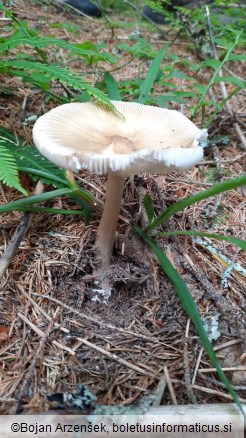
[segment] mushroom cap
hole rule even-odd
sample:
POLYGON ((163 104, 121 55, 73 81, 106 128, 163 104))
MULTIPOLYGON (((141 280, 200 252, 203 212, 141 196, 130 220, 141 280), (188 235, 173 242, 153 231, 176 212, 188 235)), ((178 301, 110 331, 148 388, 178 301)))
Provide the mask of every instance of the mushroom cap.
POLYGON ((180 112, 132 102, 112 101, 118 112, 122 114, 122 118, 102 105, 91 103, 72 103, 64 104, 55 108, 38 118, 33 128, 33 139, 36 146, 43 155, 58 166, 75 171, 85 169, 100 174, 111 172, 124 176, 142 172, 165 173, 175 170, 185 170, 197 164, 203 158, 203 147, 207 137, 207 131, 198 128, 180 112))

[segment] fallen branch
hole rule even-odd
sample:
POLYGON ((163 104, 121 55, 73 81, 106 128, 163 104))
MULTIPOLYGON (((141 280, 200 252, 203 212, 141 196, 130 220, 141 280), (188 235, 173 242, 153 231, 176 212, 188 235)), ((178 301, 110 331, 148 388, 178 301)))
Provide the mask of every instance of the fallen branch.
MULTIPOLYGON (((8 268, 17 252, 20 245, 27 232, 34 214, 26 212, 23 216, 22 222, 18 226, 4 253, 0 260, 0 281, 1 281, 8 268)), ((43 184, 39 181, 37 184, 34 194, 38 195, 44 192, 44 188, 43 184)))

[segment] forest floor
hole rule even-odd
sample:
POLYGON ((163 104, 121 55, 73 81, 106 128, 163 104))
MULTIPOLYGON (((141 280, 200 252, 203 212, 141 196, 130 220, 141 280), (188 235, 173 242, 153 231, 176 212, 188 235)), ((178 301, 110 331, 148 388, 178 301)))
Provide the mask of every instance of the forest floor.
MULTIPOLYGON (((219 380, 203 350, 195 329, 182 308, 171 283, 161 270, 154 256, 132 231, 132 226, 144 224, 143 197, 148 192, 153 199, 157 214, 176 201, 205 189, 213 185, 213 174, 217 181, 242 175, 245 170, 245 153, 234 129, 232 119, 224 112, 218 116, 210 129, 210 135, 225 135, 230 139, 227 144, 218 143, 216 148, 208 147, 203 162, 184 174, 153 175, 143 174, 135 176, 134 180, 126 180, 124 198, 117 233, 113 262, 110 268, 113 292, 107 304, 93 300, 93 282, 90 276, 93 268, 93 246, 101 212, 93 212, 90 224, 86 226, 82 217, 42 214, 34 214, 29 229, 0 286, 0 413, 38 412, 47 410, 46 396, 59 392, 76 390, 78 384, 86 385, 96 395, 98 404, 116 405, 121 403, 129 405, 154 390, 163 374, 174 390, 165 389, 161 404, 222 403, 232 400, 224 386, 219 380)), ((224 272, 230 261, 245 268, 245 254, 230 243, 223 241, 199 240, 182 236, 157 239, 159 243, 185 281, 196 303, 223 368, 242 401, 246 404, 246 280, 242 269, 232 269, 225 288, 221 285, 224 272)), ((110 16, 110 20, 122 20, 122 26, 109 26, 104 19, 89 19, 62 11, 53 6, 18 1, 13 9, 18 19, 27 21, 29 26, 39 30, 42 35, 55 35, 72 43, 90 40, 95 43, 104 42, 107 50, 112 52, 116 44, 129 41, 129 34, 136 31, 153 44, 157 51, 166 41, 157 28, 148 26, 132 12, 131 28, 127 18, 110 16), (69 21, 79 26, 75 33, 68 33, 65 24, 69 21), (59 21, 65 28, 50 26, 59 21)), ((169 220, 163 230, 187 230, 194 229, 245 238, 246 209, 244 188, 227 192, 218 198, 210 198, 186 209, 169 220)), ((44 93, 14 78, 4 78, 5 86, 15 91, 13 95, 0 94, 1 125, 24 138, 32 146, 32 124, 30 117, 42 114, 57 104, 44 98, 44 93)), ((11 212, 0 216, 0 252, 2 255, 24 214, 18 212, 11 212)), ((98 201, 104 201, 106 179, 83 171, 77 177, 78 183, 93 194, 98 201)), ((116 80, 131 80, 139 75, 139 61, 123 51, 121 62, 122 68, 108 67, 113 73, 116 80)), ((179 37, 168 50, 183 58, 195 62, 196 56, 187 41, 179 37)), ((237 121, 243 126, 245 114, 245 95, 240 93, 231 101, 237 121)), ((101 72, 75 60, 71 66, 80 70, 90 82, 97 83, 101 72)), ((21 197, 16 191, 0 184, 1 192, 0 203, 6 203, 21 197)), ((49 202, 52 207, 73 208, 74 200, 64 198, 49 202)), ((243 65, 239 62, 228 66, 235 76, 243 77, 243 65)), ((34 182, 22 174, 21 184, 32 193, 35 188, 34 182)), ((141 75, 148 71, 148 61, 141 63, 141 75)), ((181 90, 185 89, 185 79, 176 78, 181 90)), ((205 84, 211 72, 199 78, 205 84)), ((180 109, 178 104, 170 102, 169 108, 180 109)), ((66 55, 61 48, 60 54, 66 64, 66 55)), ((219 86, 214 92, 220 95, 219 86)))

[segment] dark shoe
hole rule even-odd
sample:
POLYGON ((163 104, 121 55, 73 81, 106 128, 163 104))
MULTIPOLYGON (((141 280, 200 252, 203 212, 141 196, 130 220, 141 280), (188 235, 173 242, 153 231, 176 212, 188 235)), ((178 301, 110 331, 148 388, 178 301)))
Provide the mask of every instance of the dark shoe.
MULTIPOLYGON (((165 3, 163 3, 163 10, 165 10, 169 12, 175 12, 177 6, 178 7, 185 7, 187 8, 198 7, 202 6, 203 3, 208 4, 213 3, 214 0, 193 1, 187 0, 173 0, 169 5, 165 3)), ((164 24, 165 22, 165 16, 162 14, 153 10, 151 7, 146 6, 143 11, 143 14, 152 21, 157 24, 164 24)))
POLYGON ((94 3, 89 0, 65 0, 65 2, 63 3, 70 5, 75 8, 89 16, 94 17, 100 17, 102 16, 102 12, 100 8, 94 3))
POLYGON ((149 19, 153 22, 157 24, 163 24, 165 20, 164 15, 160 13, 155 11, 151 8, 147 6, 143 8, 143 15, 149 19))

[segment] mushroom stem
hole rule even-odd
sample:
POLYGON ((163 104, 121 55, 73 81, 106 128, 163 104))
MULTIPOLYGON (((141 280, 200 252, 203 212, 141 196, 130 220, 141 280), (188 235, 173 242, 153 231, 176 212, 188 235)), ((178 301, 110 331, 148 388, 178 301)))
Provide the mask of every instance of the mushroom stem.
POLYGON ((113 248, 120 209, 121 205, 124 186, 125 177, 119 176, 112 172, 111 171, 108 175, 106 198, 102 215, 97 234, 96 243, 95 243, 99 265, 97 269, 97 273, 99 280, 105 277, 105 272, 110 265, 113 248))

